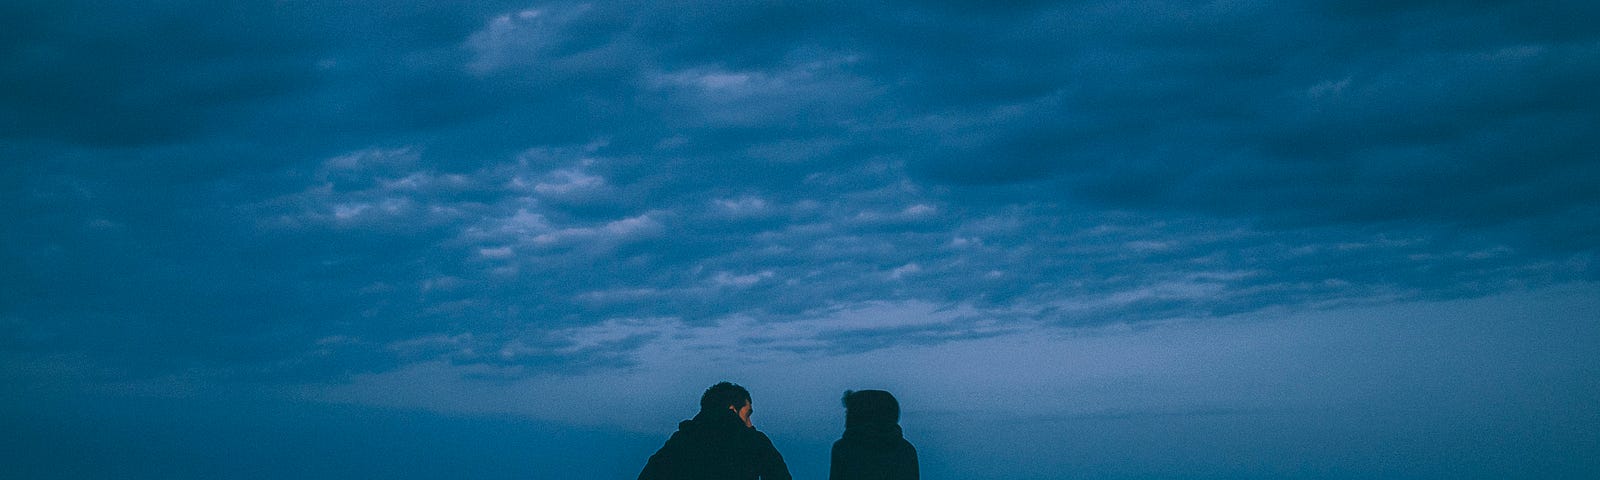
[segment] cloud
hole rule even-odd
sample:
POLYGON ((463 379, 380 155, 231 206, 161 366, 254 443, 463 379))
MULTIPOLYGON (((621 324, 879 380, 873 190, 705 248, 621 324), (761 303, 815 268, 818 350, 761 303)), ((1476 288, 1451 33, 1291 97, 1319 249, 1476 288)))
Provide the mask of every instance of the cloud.
MULTIPOLYGON (((193 367, 266 376, 327 378, 435 361, 560 373, 566 364, 622 369, 664 342, 743 318, 738 337, 774 350, 846 353, 976 338, 1013 328, 1063 330, 1435 298, 1471 297, 1595 278, 1593 240, 1600 231, 1593 93, 1599 38, 1579 21, 1592 7, 1565 2, 1467 8, 1439 4, 1082 2, 1069 4, 816 6, 730 5, 397 5, 383 9, 305 5, 79 10, 81 16, 22 5, 7 6, 0 83, 0 155, 23 160, 0 165, 0 211, 7 219, 0 272, 15 281, 0 294, 5 342, 33 352, 76 353, 150 375, 193 367), (880 305, 919 310, 941 321, 853 330, 834 324, 835 313, 880 305), (462 340, 469 348, 389 348, 437 338, 462 340), (616 335, 576 340, 601 325, 616 335)), ((875 325, 862 314, 838 322, 875 325)))
POLYGON ((605 182, 604 178, 587 174, 579 170, 559 170, 550 174, 551 182, 538 183, 533 186, 534 191, 541 194, 554 196, 568 194, 575 191, 588 190, 603 186, 605 182))
POLYGON ((578 71, 619 60, 605 58, 618 54, 616 45, 607 45, 605 18, 605 12, 595 12, 592 4, 548 5, 496 15, 466 39, 464 46, 473 54, 466 66, 467 71, 480 76, 513 71, 526 72, 538 75, 578 71))
POLYGON ((713 285, 721 287, 748 287, 762 281, 773 277, 774 273, 768 269, 757 273, 742 275, 735 275, 728 272, 719 272, 713 276, 711 281, 713 285))
POLYGON ((765 70, 731 71, 712 66, 653 73, 646 80, 647 86, 663 95, 672 113, 699 119, 704 127, 740 127, 759 126, 782 120, 818 123, 829 121, 846 121, 850 111, 868 101, 877 89, 870 80, 851 73, 850 66, 860 60, 853 56, 843 55, 793 59, 765 70))
POLYGON ((577 227, 561 229, 548 233, 538 235, 530 239, 534 245, 547 245, 574 242, 593 242, 608 243, 624 241, 636 236, 652 234, 661 231, 660 223, 651 218, 649 214, 616 220, 597 227, 577 227))

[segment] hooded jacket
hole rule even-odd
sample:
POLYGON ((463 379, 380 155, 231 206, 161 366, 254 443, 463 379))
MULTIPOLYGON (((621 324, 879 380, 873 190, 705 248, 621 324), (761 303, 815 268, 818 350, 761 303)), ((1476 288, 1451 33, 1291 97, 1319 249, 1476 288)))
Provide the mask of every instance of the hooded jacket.
POLYGON ((848 427, 840 439, 833 444, 829 480, 919 480, 919 469, 916 451, 913 445, 904 439, 900 427, 892 423, 870 423, 848 427))
POLYGON ((782 457, 766 435, 748 426, 731 410, 716 411, 702 411, 692 419, 681 422, 679 428, 649 460, 637 479, 645 480, 791 480, 792 478, 782 457))

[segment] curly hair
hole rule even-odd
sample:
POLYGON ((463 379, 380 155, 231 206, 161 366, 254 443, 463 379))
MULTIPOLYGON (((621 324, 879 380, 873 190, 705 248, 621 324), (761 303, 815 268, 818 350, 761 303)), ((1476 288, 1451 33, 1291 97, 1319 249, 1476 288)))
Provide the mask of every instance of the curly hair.
POLYGON ((743 387, 737 384, 724 381, 709 387, 703 394, 700 401, 701 411, 711 411, 729 408, 740 408, 749 403, 751 399, 749 392, 743 387))

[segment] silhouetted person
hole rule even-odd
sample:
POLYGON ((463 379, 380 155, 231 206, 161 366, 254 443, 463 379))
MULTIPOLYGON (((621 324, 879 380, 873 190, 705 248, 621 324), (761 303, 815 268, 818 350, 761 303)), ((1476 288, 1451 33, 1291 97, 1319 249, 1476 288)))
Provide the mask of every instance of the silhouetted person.
POLYGON ((846 424, 842 438, 833 444, 829 480, 919 480, 919 470, 915 447, 904 439, 899 424, 899 403, 890 393, 880 390, 845 391, 842 401, 846 409, 846 424))
POLYGON ((751 397, 746 389, 736 384, 721 382, 707 389, 701 397, 699 413, 692 419, 681 422, 679 428, 649 460, 639 476, 638 480, 791 480, 791 476, 783 459, 766 435, 754 429, 750 419, 752 411, 751 397))

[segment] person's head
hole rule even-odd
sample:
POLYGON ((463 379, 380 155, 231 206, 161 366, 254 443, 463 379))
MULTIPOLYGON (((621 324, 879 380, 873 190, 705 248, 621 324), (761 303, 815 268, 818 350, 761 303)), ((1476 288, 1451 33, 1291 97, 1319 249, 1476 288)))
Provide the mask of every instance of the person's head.
POLYGON ((853 391, 847 390, 842 397, 842 402, 846 410, 846 428, 857 425, 876 423, 898 423, 900 410, 897 400, 890 393, 882 390, 869 390, 853 391))
POLYGON ((727 409, 736 413, 747 427, 752 425, 750 418, 753 409, 750 394, 745 388, 739 385, 724 381, 710 387, 701 395, 700 406, 702 412, 710 412, 727 409))

